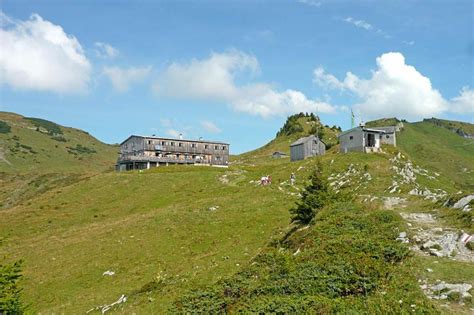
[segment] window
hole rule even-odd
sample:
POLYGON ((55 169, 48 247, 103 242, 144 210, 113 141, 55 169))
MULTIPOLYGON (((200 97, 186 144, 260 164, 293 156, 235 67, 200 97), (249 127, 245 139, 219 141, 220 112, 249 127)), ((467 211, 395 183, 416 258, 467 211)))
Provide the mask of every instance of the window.
POLYGON ((221 158, 220 156, 216 156, 215 158, 218 162, 219 160, 220 162, 221 158))
POLYGON ((218 146, 216 144, 214 147, 215 150, 218 150, 218 146))
POLYGON ((170 145, 173 146, 174 146, 175 143, 174 142, 170 142, 170 145))
POLYGON ((164 146, 167 144, 166 141, 162 141, 161 144, 164 146))
POLYGON ((352 140, 353 140, 353 136, 350 136, 349 139, 352 140))
POLYGON ((148 144, 151 144, 152 141, 150 140, 148 140, 148 144))
POLYGON ((209 145, 206 144, 205 147, 205 149, 208 149, 209 145))
POLYGON ((183 143, 178 143, 178 146, 181 147, 183 146, 183 143))
POLYGON ((192 143, 191 147, 194 148, 196 148, 196 144, 194 143, 192 143))
POLYGON ((386 135, 386 138, 389 139, 391 137, 388 135, 386 135))
POLYGON ((222 150, 226 150, 226 146, 222 146, 222 150))

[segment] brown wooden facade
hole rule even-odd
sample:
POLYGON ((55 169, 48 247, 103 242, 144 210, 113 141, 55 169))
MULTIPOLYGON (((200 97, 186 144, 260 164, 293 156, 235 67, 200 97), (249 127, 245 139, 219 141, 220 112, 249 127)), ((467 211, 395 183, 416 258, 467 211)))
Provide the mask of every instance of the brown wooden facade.
POLYGON ((157 167, 162 165, 177 164, 206 165, 227 166, 229 158, 229 143, 199 140, 188 140, 150 136, 142 136, 132 135, 120 144, 120 151, 117 163, 117 170, 147 169, 153 167, 157 167))

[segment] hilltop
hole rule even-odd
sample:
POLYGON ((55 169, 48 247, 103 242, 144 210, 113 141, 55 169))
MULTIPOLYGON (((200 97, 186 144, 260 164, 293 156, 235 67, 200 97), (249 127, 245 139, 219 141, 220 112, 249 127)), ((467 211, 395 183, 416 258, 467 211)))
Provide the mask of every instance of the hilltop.
POLYGON ((326 149, 328 150, 336 145, 338 141, 337 138, 338 133, 342 131, 340 127, 336 126, 323 125, 318 116, 316 116, 312 113, 299 113, 288 117, 285 123, 277 133, 275 138, 264 146, 255 150, 244 153, 238 156, 238 160, 267 157, 277 151, 285 153, 288 155, 290 154, 290 144, 302 137, 313 134, 318 136, 326 145, 326 149))
POLYGON ((117 157, 118 147, 106 144, 101 142, 86 132, 75 128, 65 127, 43 119, 26 117, 12 113, 0 112, 0 172, 15 173, 41 173, 60 172, 64 173, 79 172, 97 172, 111 170, 117 157))
POLYGON ((384 147, 384 153, 368 154, 361 153, 339 154, 337 142, 338 127, 324 126, 315 115, 298 114, 288 119, 273 141, 258 149, 235 157, 228 169, 185 166, 162 167, 140 172, 98 172, 90 176, 81 177, 66 185, 57 185, 31 196, 18 196, 20 201, 0 211, 0 255, 8 262, 24 259, 23 295, 32 312, 51 313, 83 313, 98 306, 115 302, 123 293, 128 299, 113 310, 124 313, 207 312, 303 312, 309 308, 324 313, 351 310, 381 312, 468 313, 472 305, 467 296, 436 285, 436 279, 451 284, 474 285, 473 255, 462 243, 448 242, 461 232, 474 233, 471 213, 451 207, 467 193, 472 192, 474 156, 474 148, 469 140, 429 122, 404 123, 404 130, 397 134, 398 148, 384 147), (290 224, 290 210, 299 200, 318 161, 332 191, 338 196, 332 205, 320 210, 312 224, 305 226, 290 224), (275 150, 289 153, 289 144, 297 138, 323 129, 322 139, 331 146, 326 155, 295 162, 270 157, 275 150), (428 294, 449 295, 449 309, 428 298, 428 294), (270 173, 274 182, 268 186, 259 186, 259 178, 270 173), (290 173, 296 173, 296 186, 289 185, 290 173))

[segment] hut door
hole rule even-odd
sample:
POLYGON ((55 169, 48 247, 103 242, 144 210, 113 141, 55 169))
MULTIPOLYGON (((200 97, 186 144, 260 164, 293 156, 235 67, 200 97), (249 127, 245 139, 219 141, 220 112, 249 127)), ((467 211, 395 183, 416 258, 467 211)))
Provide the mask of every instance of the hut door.
POLYGON ((373 134, 369 134, 371 133, 367 134, 368 140, 368 147, 374 147, 375 145, 375 135, 373 134))

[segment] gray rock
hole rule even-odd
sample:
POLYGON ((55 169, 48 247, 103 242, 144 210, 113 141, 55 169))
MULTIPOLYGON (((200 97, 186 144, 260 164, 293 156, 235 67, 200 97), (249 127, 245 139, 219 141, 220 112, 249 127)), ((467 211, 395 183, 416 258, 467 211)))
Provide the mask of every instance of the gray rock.
POLYGON ((465 207, 467 205, 473 200, 474 200, 474 194, 472 194, 464 197, 457 201, 453 206, 453 208, 457 209, 461 209, 465 207))

